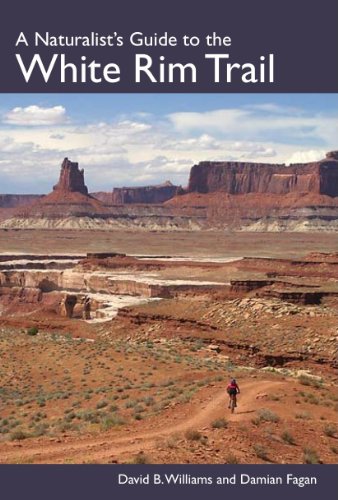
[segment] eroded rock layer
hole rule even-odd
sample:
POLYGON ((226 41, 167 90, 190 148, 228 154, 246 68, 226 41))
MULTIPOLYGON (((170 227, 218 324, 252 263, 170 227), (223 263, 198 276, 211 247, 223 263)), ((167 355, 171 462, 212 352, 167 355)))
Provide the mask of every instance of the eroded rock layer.
POLYGON ((112 204, 116 204, 145 203, 150 204, 155 203, 162 203, 172 198, 177 194, 178 186, 173 185, 170 181, 167 181, 161 185, 140 187, 132 187, 114 188, 112 195, 112 204))
POLYGON ((326 195, 334 197, 338 195, 338 169, 337 152, 330 152, 324 160, 312 163, 291 165, 287 167, 283 164, 271 164, 236 162, 202 162, 192 167, 188 187, 188 192, 208 193, 223 192, 230 194, 241 194, 260 193, 277 194, 302 193, 313 193, 326 195))

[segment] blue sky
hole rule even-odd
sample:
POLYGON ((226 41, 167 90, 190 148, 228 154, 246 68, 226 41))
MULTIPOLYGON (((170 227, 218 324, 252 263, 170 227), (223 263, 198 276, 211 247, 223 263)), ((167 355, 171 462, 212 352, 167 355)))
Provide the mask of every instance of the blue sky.
POLYGON ((111 190, 114 186, 131 185, 144 185, 162 182, 168 179, 175 183, 186 185, 191 165, 204 160, 223 160, 290 163, 321 159, 327 150, 337 149, 338 125, 338 94, 0 94, 0 193, 44 193, 50 191, 58 176, 59 167, 65 155, 85 169, 86 182, 90 191, 111 190))

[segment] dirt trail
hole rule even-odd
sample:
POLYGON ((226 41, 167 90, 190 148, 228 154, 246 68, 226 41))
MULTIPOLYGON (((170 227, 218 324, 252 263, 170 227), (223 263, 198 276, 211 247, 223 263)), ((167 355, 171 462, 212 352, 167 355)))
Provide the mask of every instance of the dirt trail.
POLYGON ((117 436, 115 431, 108 431, 92 438, 81 437, 67 438, 67 442, 52 442, 45 440, 40 442, 10 443, 4 443, 0 448, 0 463, 32 462, 37 463, 55 463, 69 461, 80 463, 86 461, 104 462, 110 459, 118 459, 121 455, 131 452, 135 453, 156 447, 160 439, 183 432, 189 429, 200 429, 209 425, 215 419, 224 416, 230 421, 238 421, 251 418, 253 413, 261 406, 258 395, 283 384, 283 382, 269 381, 252 381, 241 384, 242 393, 239 398, 238 407, 238 412, 233 414, 227 413, 227 396, 224 389, 210 396, 209 402, 196 413, 189 416, 183 414, 179 414, 180 422, 161 428, 155 427, 154 430, 128 433, 123 436, 117 436))

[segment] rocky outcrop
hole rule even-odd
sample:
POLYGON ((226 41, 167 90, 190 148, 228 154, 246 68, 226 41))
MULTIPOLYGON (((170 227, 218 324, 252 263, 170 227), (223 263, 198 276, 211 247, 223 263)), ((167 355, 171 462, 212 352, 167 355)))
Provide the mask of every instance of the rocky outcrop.
POLYGON ((269 164, 234 162, 202 162, 192 167, 188 187, 188 192, 206 193, 221 192, 232 195, 237 194, 248 194, 253 193, 285 195, 291 193, 312 193, 326 195, 333 197, 338 196, 338 167, 337 152, 330 152, 323 161, 304 164, 296 164, 288 166, 281 164, 269 164))
POLYGON ((72 162, 67 158, 65 158, 61 166, 61 170, 60 174, 59 181, 53 188, 54 191, 69 192, 78 192, 88 196, 88 191, 87 187, 84 182, 84 170, 79 169, 78 163, 72 162))
POLYGON ((73 314, 73 311, 77 301, 77 296, 75 295, 65 294, 60 305, 60 315, 68 318, 72 318, 73 314))
POLYGON ((132 203, 151 204, 160 204, 172 198, 177 194, 178 186, 173 185, 170 181, 167 181, 159 185, 140 187, 130 187, 114 188, 112 193, 111 204, 128 204, 132 203))
POLYGON ((29 219, 33 222, 38 222, 42 220, 51 221, 59 221, 71 217, 94 218, 96 217, 103 218, 107 216, 108 210, 102 203, 89 195, 84 180, 84 170, 79 170, 78 163, 72 162, 65 158, 62 164, 58 183, 53 187, 53 191, 36 202, 21 208, 20 207, 13 211, 12 218, 7 220, 21 219, 24 221, 29 219))
POLYGON ((28 205, 35 201, 39 200, 43 195, 30 195, 10 194, 1 194, 0 197, 0 208, 15 208, 15 207, 28 205))

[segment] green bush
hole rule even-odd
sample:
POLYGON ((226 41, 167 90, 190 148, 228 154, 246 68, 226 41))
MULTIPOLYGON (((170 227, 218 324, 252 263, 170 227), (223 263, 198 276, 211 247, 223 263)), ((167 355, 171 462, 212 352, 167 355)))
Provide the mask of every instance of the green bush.
POLYGON ((27 329, 27 334, 30 336, 34 336, 38 334, 38 328, 36 327, 31 327, 27 329))

